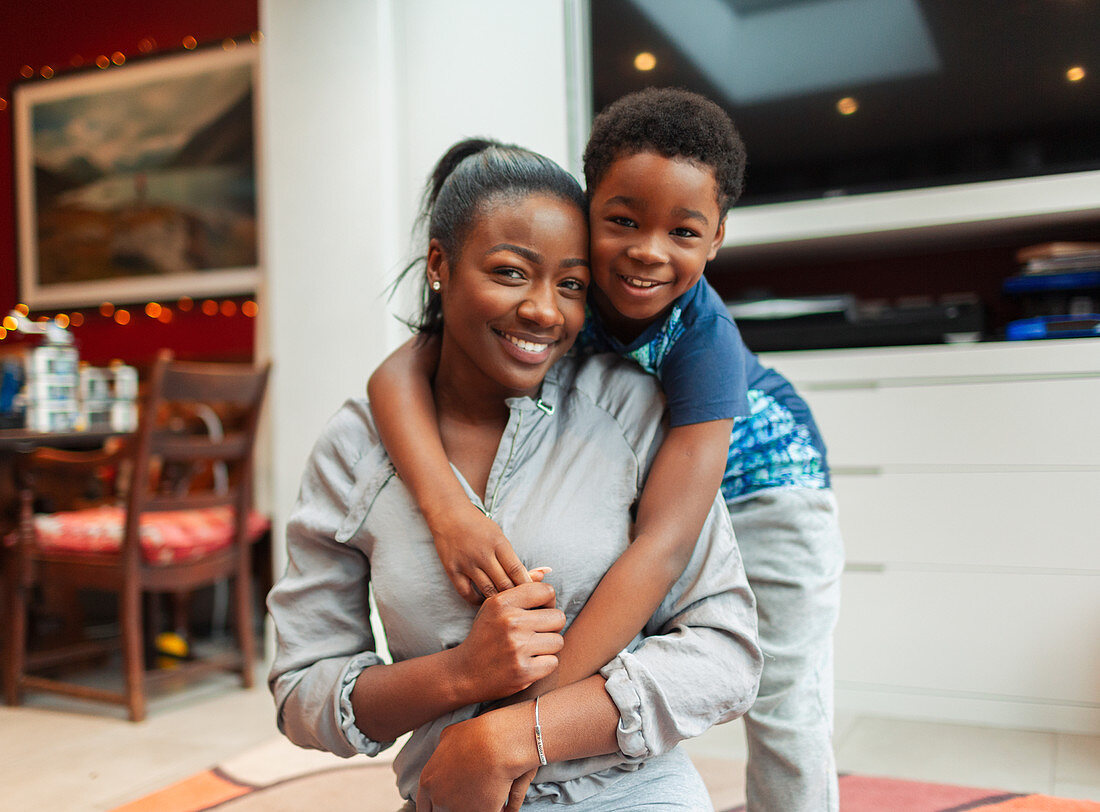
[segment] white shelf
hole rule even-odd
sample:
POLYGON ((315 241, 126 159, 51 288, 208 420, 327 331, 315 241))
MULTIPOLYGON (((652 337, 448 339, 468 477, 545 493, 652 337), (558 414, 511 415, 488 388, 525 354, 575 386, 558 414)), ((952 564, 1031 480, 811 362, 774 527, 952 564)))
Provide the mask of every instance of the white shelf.
POLYGON ((762 248, 825 247, 837 244, 867 243, 892 238, 981 234, 1026 226, 1063 225, 1100 218, 1100 171, 1084 172, 928 188, 732 208, 727 219, 723 250, 733 253, 762 248))

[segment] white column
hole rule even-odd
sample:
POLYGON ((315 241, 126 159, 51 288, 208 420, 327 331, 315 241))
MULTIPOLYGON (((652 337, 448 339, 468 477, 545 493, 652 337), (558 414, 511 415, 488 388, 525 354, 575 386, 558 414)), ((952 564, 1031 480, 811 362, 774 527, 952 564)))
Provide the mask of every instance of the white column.
POLYGON ((284 565, 282 528, 295 498, 304 461, 323 425, 345 398, 363 395, 366 378, 380 360, 408 334, 389 313, 384 290, 394 271, 409 259, 409 232, 426 175, 444 149, 463 135, 486 135, 536 148, 563 163, 568 157, 564 0, 261 0, 262 52, 262 199, 264 216, 265 314, 259 352, 275 362, 269 402, 271 499, 276 527, 276 569, 280 574, 284 565))

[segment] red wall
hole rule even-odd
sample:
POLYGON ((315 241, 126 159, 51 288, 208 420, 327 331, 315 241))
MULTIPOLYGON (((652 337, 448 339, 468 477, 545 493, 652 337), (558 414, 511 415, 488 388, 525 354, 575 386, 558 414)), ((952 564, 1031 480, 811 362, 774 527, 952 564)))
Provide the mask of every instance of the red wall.
MULTIPOLYGON (((48 0, 7 4, 0 27, 0 95, 8 104, 0 113, 0 197, 0 315, 6 314, 19 299, 15 230, 12 142, 12 88, 22 77, 19 70, 26 64, 35 69, 37 82, 42 66, 51 66, 58 77, 71 70, 74 56, 91 65, 97 56, 122 52, 128 59, 142 57, 138 44, 147 37, 156 42, 153 54, 180 51, 184 37, 193 36, 200 45, 249 34, 258 28, 258 0, 48 0)), ((86 323, 72 330, 84 359, 100 364, 114 357, 141 364, 153 358, 159 348, 169 347, 180 357, 243 360, 252 358, 255 319, 242 315, 239 305, 233 316, 205 316, 198 307, 188 312, 175 312, 167 325, 144 315, 143 302, 129 309, 133 317, 125 327, 99 315, 96 308, 81 309, 86 323)), ((0 347, 22 339, 10 337, 0 342, 0 347)), ((51 317, 56 311, 42 311, 51 317)))

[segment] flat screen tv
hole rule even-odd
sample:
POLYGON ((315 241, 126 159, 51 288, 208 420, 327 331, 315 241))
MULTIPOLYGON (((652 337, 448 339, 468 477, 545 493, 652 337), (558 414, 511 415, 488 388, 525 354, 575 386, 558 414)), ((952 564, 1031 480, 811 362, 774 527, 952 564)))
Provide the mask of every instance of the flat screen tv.
MULTIPOLYGON (((997 182, 1067 177, 1078 182, 1067 194, 1063 187, 1006 185, 1015 190, 1042 211, 1044 194, 1053 196, 1053 207, 1100 208, 1100 56, 1100 4, 1091 0, 590 0, 593 107, 596 112, 625 93, 648 85, 685 87, 703 93, 725 107, 744 136, 749 157, 745 194, 736 209, 795 201, 826 201, 909 190, 997 188, 997 182)), ((981 209, 972 217, 998 216, 996 201, 971 203, 981 209)), ((885 199, 912 202, 895 194, 885 199)))

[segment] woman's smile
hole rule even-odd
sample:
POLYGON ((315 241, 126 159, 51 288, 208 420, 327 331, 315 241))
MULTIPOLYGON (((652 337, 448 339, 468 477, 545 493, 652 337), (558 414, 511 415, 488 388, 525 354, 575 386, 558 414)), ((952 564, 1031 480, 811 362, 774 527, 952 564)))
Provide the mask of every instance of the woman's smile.
POLYGON ((492 328, 493 332, 505 341, 507 348, 521 361, 536 364, 544 361, 550 349, 556 341, 549 339, 537 339, 533 337, 522 337, 514 333, 492 328))

